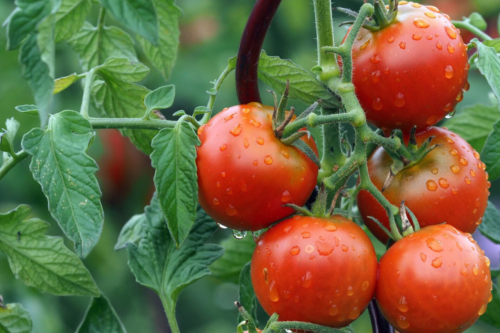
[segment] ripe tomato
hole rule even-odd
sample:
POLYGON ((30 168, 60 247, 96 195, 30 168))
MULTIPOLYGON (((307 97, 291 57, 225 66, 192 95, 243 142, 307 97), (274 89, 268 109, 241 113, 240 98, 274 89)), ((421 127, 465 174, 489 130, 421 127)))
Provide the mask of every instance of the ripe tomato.
POLYGON ((396 242, 381 258, 379 268, 379 276, 375 296, 382 313, 392 326, 402 333, 439 333, 454 333, 466 331, 486 310, 487 304, 491 299, 491 279, 489 261, 470 234, 462 233, 450 225, 443 224, 426 227, 396 242))
MULTIPOLYGON (((430 152, 419 162, 399 172, 382 194, 394 205, 399 206, 404 199, 406 205, 416 216, 422 227, 445 222, 454 226, 462 231, 472 233, 482 221, 482 217, 486 209, 490 186, 484 164, 480 160, 479 154, 463 139, 447 129, 433 127, 417 135, 417 144, 421 144, 431 136, 435 137, 429 145, 441 144, 430 152)), ((372 195, 363 190, 357 195, 357 203, 365 224, 381 242, 387 243, 388 237, 370 217, 374 217, 389 229, 389 221, 384 209, 372 195)), ((388 174, 392 160, 382 147, 378 147, 369 158, 368 167, 371 180, 377 188, 381 189, 388 174)))
POLYGON ((341 216, 333 216, 329 218, 320 218, 296 216, 276 225, 266 232, 258 242, 253 254, 251 268, 251 279, 257 297, 264 310, 270 315, 275 312, 279 314, 279 321, 304 321, 332 327, 344 327, 357 318, 368 305, 373 296, 377 273, 377 258, 373 246, 368 237, 357 224, 341 216))
POLYGON ((454 27, 446 14, 442 13, 435 7, 404 1, 400 1, 396 23, 374 33, 362 28, 353 46, 353 81, 357 95, 370 123, 386 131, 397 128, 407 132, 415 125, 420 129, 433 125, 455 109, 456 104, 463 99, 463 90, 468 90, 467 78, 469 65, 465 46, 460 35, 460 31, 454 27))
MULTIPOLYGON (((272 108, 263 106, 257 103, 251 103, 247 105, 239 105, 224 110, 211 119, 206 125, 201 127, 198 132, 201 144, 197 151, 197 159, 199 194, 200 205, 214 220, 223 225, 237 230, 257 230, 267 227, 272 223, 293 213, 293 209, 282 206, 287 203, 301 206, 306 203, 317 182, 318 167, 301 151, 295 147, 282 144, 274 135, 271 119, 272 108)), ((303 137, 304 141, 317 153, 317 149, 312 137, 303 137)))

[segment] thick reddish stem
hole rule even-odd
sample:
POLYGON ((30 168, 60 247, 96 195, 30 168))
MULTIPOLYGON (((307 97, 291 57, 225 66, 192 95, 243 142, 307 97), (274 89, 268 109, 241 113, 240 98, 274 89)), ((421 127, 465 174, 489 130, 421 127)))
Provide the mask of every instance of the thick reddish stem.
POLYGON ((246 26, 241 39, 236 69, 236 86, 238 98, 240 104, 246 104, 252 102, 261 102, 258 86, 258 63, 263 43, 270 24, 282 0, 257 0, 246 26))

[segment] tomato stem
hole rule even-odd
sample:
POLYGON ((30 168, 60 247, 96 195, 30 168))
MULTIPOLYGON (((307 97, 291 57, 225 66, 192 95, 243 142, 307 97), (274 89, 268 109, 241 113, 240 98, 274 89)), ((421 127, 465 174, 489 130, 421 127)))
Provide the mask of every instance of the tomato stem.
POLYGON ((18 152, 15 155, 8 159, 4 160, 4 164, 0 167, 0 180, 14 167, 19 163, 29 156, 29 155, 26 151, 22 150, 18 152))
POLYGON ((310 323, 303 322, 287 321, 281 322, 275 322, 271 324, 268 328, 263 331, 263 333, 279 333, 285 330, 300 330, 318 333, 346 333, 346 331, 342 329, 337 329, 319 325, 310 323))
POLYGON ((88 73, 85 79, 85 83, 81 107, 80 112, 83 117, 87 119, 89 118, 89 106, 90 102, 92 85, 94 78, 96 68, 92 68, 88 73))
POLYGON ((88 120, 94 129, 142 129, 159 130, 165 128, 174 128, 177 122, 169 120, 155 119, 146 120, 141 118, 89 118, 88 120))
POLYGON ((237 307, 239 312, 245 321, 248 328, 248 332, 251 333, 257 333, 257 328, 254 319, 242 305, 240 302, 235 302, 236 307, 237 307))
POLYGON ((480 38, 484 40, 492 40, 492 37, 491 37, 487 34, 471 24, 469 18, 466 18, 462 21, 452 21, 452 22, 455 27, 460 29, 464 29, 472 33, 480 38))
POLYGON ((236 68, 234 58, 231 58, 227 66, 216 81, 214 82, 214 86, 210 95, 209 100, 207 104, 207 107, 210 111, 204 114, 202 119, 200 120, 200 124, 206 124, 211 117, 213 110, 214 105, 219 91, 222 84, 228 75, 236 68))
POLYGON ((180 331, 175 314, 175 305, 171 304, 171 303, 167 298, 160 294, 160 298, 162 302, 166 315, 170 327, 170 331, 173 333, 180 333, 180 331))

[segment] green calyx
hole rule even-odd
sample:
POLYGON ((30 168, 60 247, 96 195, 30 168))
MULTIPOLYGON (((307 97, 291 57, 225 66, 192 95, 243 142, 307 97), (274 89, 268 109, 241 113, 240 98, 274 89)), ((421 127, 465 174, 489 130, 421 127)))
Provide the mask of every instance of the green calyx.
MULTIPOLYGON (((389 3, 386 7, 384 0, 373 0, 374 11, 374 15, 366 19, 362 26, 364 28, 368 30, 373 32, 381 30, 387 27, 396 21, 397 16, 398 12, 398 2, 395 0, 389 0, 389 3)), ((357 18, 358 13, 349 9, 343 8, 337 8, 337 10, 352 17, 357 18)), ((355 23, 351 21, 348 21, 341 24, 342 25, 355 23)))

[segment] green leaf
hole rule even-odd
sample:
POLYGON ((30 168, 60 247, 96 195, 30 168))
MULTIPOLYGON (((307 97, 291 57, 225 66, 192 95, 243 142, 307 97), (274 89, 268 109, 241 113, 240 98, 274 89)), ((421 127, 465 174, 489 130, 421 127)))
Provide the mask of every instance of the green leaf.
POLYGON ((103 65, 99 67, 99 71, 98 73, 113 77, 117 80, 130 83, 135 82, 141 81, 146 77, 149 72, 149 68, 145 65, 139 62, 132 62, 125 58, 116 58, 112 57, 107 59, 103 65))
POLYGON ((150 92, 146 97, 144 101, 146 108, 146 115, 149 115, 153 110, 158 109, 164 109, 169 108, 173 104, 175 96, 175 85, 167 85, 150 92))
POLYGON ((483 44, 490 47, 494 48, 497 52, 498 53, 500 53, 500 38, 496 38, 498 39, 488 40, 483 41, 483 44))
POLYGON ((61 0, 61 4, 56 14, 56 22, 55 39, 57 43, 61 42, 70 38, 83 26, 86 16, 90 13, 92 6, 92 0, 61 0))
MULTIPOLYGON (((256 323, 258 325, 257 318, 257 301, 255 293, 253 287, 251 279, 251 262, 248 262, 243 268, 239 277, 239 286, 238 295, 239 301, 242 305, 250 314, 256 323)), ((237 324, 243 321, 245 319, 239 313, 237 321, 237 324)))
POLYGON ((46 292, 56 295, 98 296, 100 293, 90 274, 78 257, 64 245, 63 238, 57 237, 45 236, 50 224, 38 219, 27 219, 31 213, 31 209, 27 205, 22 205, 5 214, 0 214, 0 250, 6 254, 11 268, 16 277, 21 279, 25 283, 36 288, 42 292, 46 292))
POLYGON ((479 226, 479 231, 484 235, 494 242, 500 245, 500 213, 497 209, 494 204, 488 201, 488 205, 484 214, 482 223, 479 226))
POLYGON ((493 124, 500 119, 500 113, 497 106, 478 105, 467 107, 460 113, 445 122, 444 125, 446 127, 451 131, 459 135, 469 143, 472 147, 478 151, 482 150, 488 136, 493 128, 493 124))
POLYGON ((229 238, 221 243, 221 245, 224 249, 224 254, 219 260, 212 264, 210 268, 214 276, 223 281, 238 284, 241 272, 243 268, 251 259, 256 245, 251 235, 247 235, 244 239, 237 239, 233 237, 229 238))
POLYGON ((74 73, 68 76, 59 78, 55 80, 54 84, 55 84, 53 92, 53 94, 56 94, 64 90, 70 86, 79 79, 82 78, 79 76, 75 73, 74 73))
MULTIPOLYGON (((117 80, 113 76, 107 75, 105 77, 101 71, 101 74, 105 81, 98 81, 94 82, 93 89, 94 100, 96 108, 105 116, 119 118, 142 118, 145 113, 144 99, 150 90, 142 86, 117 80)), ((139 149, 148 155, 152 152, 151 143, 152 140, 158 132, 157 130, 135 130, 125 129, 121 131, 123 135, 129 137, 132 143, 139 149)), ((156 114, 151 114, 150 118, 157 118, 156 114)))
POLYGON ((477 46, 478 54, 478 58, 476 64, 481 73, 485 76, 495 95, 498 101, 500 101, 500 59, 495 48, 487 46, 482 43, 476 38, 471 41, 477 46))
POLYGON ((51 117, 48 128, 44 130, 37 128, 33 129, 23 137, 22 146, 33 157, 30 166, 34 179, 39 182, 48 201, 50 214, 59 224, 64 232, 75 244, 75 251, 82 258, 86 257, 97 243, 102 232, 103 220, 103 210, 100 202, 101 192, 95 174, 98 168, 94 160, 85 153, 94 134, 90 123, 78 113, 74 111, 63 111, 51 117))
POLYGON ((493 284, 492 294, 493 296, 492 301, 488 304, 486 312, 478 319, 489 324, 495 327, 500 328, 500 316, 498 315, 500 312, 500 292, 498 286, 495 284, 493 284))
POLYGON ((24 309, 21 304, 7 304, 6 307, 0 307, 0 333, 31 333, 33 324, 29 312, 24 309))
POLYGON ((101 297, 92 299, 89 308, 88 308, 83 321, 77 330, 77 333, 127 333, 117 314, 108 299, 102 294, 101 297))
POLYGON ((193 129, 188 123, 181 121, 173 128, 166 128, 160 131, 157 136, 153 139, 152 146, 154 150, 151 156, 152 165, 155 169, 154 182, 157 190, 162 211, 167 219, 168 228, 177 246, 180 247, 187 237, 196 217, 196 211, 198 199, 198 190, 196 160, 196 146, 200 144, 199 139, 193 129))
POLYGON ((181 14, 181 10, 176 6, 173 0, 152 0, 158 16, 158 22, 159 42, 156 46, 144 38, 140 37, 137 38, 143 49, 147 57, 164 78, 168 79, 170 76, 177 57, 179 42, 179 37, 180 33, 179 28, 179 18, 181 14))
POLYGON ((270 86, 279 93, 283 93, 285 89, 287 79, 289 80, 290 86, 290 98, 294 98, 302 101, 309 105, 322 99, 321 105, 327 107, 339 107, 340 103, 330 90, 326 86, 316 79, 314 75, 308 72, 298 65, 289 60, 284 60, 277 57, 268 56, 263 50, 259 62, 258 73, 259 77, 262 81, 270 86))
POLYGON ((159 35, 158 20, 154 5, 152 0, 123 0, 119 1, 107 0, 100 0, 102 5, 113 15, 115 19, 121 22, 130 29, 142 36, 149 41, 158 46, 159 35))
POLYGON ((15 153, 14 146, 13 147, 14 140, 20 126, 20 123, 13 118, 10 118, 6 120, 6 128, 7 129, 2 132, 0 132, 0 150, 6 152, 10 153, 12 155, 15 153))
POLYGON ((217 228, 216 224, 199 208, 195 225, 181 249, 177 249, 175 241, 171 237, 160 209, 158 199, 155 194, 150 206, 146 207, 145 212, 146 219, 144 224, 143 237, 138 245, 128 243, 127 250, 129 260, 128 264, 136 278, 137 282, 156 291, 164 301, 167 313, 173 313, 179 294, 184 288, 210 273, 208 266, 222 255, 222 248, 214 244, 204 244, 212 235, 217 228))
POLYGON ((102 64, 110 57, 125 58, 131 61, 137 61, 137 56, 134 46, 134 42, 130 35, 122 30, 115 27, 103 27, 100 29, 91 25, 86 22, 80 31, 75 34, 69 41, 69 43, 79 57, 81 66, 84 71, 89 71, 90 69, 102 64))
POLYGON ((16 106, 15 109, 20 112, 30 115, 38 116, 39 115, 38 108, 36 105, 22 105, 20 106, 16 106))
POLYGON ((142 233, 144 222, 146 218, 145 214, 141 214, 139 215, 134 215, 124 226, 121 231, 116 245, 114 249, 116 250, 120 250, 126 247, 127 243, 132 243, 137 244, 142 237, 142 233))
POLYGON ((481 154, 481 159, 483 163, 485 163, 488 171, 490 182, 500 178, 500 120, 493 125, 493 130, 488 137, 485 144, 481 154))

